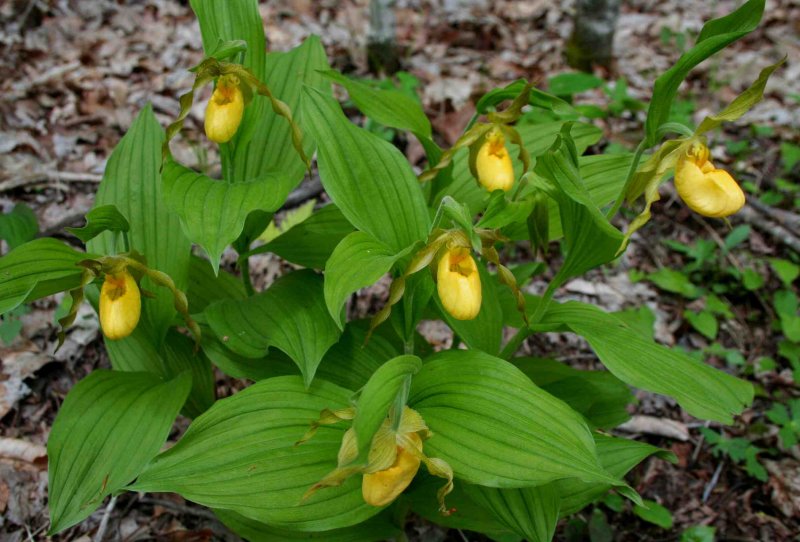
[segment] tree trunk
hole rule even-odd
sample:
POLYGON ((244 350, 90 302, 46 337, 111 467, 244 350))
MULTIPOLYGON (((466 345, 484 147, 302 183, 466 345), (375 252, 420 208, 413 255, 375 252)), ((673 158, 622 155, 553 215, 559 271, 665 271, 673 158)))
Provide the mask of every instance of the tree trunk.
POLYGON ((396 40, 396 21, 393 9, 395 0, 370 0, 370 23, 367 41, 367 53, 370 72, 377 73, 392 74, 400 69, 400 65, 396 40))
POLYGON ((591 71, 593 66, 598 65, 610 69, 613 58, 613 39, 620 6, 620 0, 577 0, 574 21, 574 27, 572 35, 567 44, 567 60, 570 66, 585 71, 591 71))

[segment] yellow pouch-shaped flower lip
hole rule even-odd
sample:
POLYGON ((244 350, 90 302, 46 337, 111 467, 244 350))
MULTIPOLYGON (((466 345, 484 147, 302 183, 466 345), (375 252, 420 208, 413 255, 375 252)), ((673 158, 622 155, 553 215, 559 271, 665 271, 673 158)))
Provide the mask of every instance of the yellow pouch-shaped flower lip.
MULTIPOLYGON (((366 503, 374 506, 381 507, 387 505, 396 499, 409 485, 418 471, 421 463, 420 455, 398 445, 394 462, 389 468, 372 473, 363 474, 362 485, 362 494, 366 503)), ((422 447, 422 438, 416 433, 411 433, 407 435, 419 451, 422 447)))
POLYGON ((113 340, 121 339, 130 335, 138 324, 141 312, 141 296, 139 288, 129 270, 125 269, 115 274, 106 274, 101 290, 99 305, 99 317, 102 331, 107 338, 113 340))
POLYGON ((208 138, 217 143, 224 143, 229 141, 236 133, 243 117, 244 105, 244 98, 238 77, 230 74, 219 78, 217 85, 207 106, 205 116, 205 131, 208 138))
POLYGON ((445 309, 450 315, 459 320, 470 320, 475 318, 480 310, 482 299, 480 276, 475 261, 466 247, 455 247, 446 250, 440 259, 437 270, 437 289, 439 297, 445 309))
POLYGON ((708 148, 700 143, 696 143, 679 156, 675 169, 675 186, 678 194, 690 209, 704 216, 715 218, 723 218, 738 212, 743 206, 745 202, 745 195, 741 188, 727 171, 715 168, 712 162, 708 160, 708 148))
POLYGON ((505 137, 499 129, 494 128, 489 131, 479 149, 475 161, 475 169, 477 173, 479 183, 491 192, 499 189, 505 191, 511 190, 515 181, 512 161, 505 144, 505 137))

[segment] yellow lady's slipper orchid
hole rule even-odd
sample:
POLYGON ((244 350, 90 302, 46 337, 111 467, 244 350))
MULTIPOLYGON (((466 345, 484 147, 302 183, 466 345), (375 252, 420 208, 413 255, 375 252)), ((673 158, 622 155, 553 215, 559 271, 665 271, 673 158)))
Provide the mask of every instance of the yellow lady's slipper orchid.
POLYGON ((472 320, 479 314, 482 299, 480 277, 475 261, 472 257, 468 248, 462 247, 456 247, 447 250, 439 262, 437 272, 437 290, 442 304, 449 314, 459 320, 472 320))
POLYGON ((486 135, 485 139, 478 152, 475 163, 479 183, 490 191, 498 190, 509 191, 514 183, 514 173, 512 161, 505 144, 505 137, 499 129, 494 128, 486 135))
POLYGON ((124 338, 131 334, 138 324, 141 312, 141 299, 139 287, 130 272, 124 270, 115 274, 106 274, 101 290, 99 305, 99 315, 101 327, 104 334, 108 339, 115 340, 124 338))
MULTIPOLYGON (((389 504, 401 494, 409 485, 419 469, 421 462, 419 455, 414 453, 399 445, 398 444, 395 461, 389 468, 372 473, 364 474, 362 482, 362 495, 367 504, 380 507, 389 504)), ((409 433, 409 437, 419 451, 422 447, 422 438, 416 433, 409 433)))
POLYGON ((217 143, 224 143, 229 141, 236 133, 243 117, 244 103, 244 97, 239 85, 239 78, 233 75, 227 75, 219 78, 217 85, 207 106, 205 117, 205 131, 208 138, 217 143))
POLYGON ((722 218, 734 214, 742 208, 745 202, 745 195, 738 184, 727 171, 715 168, 714 164, 708 159, 709 153, 708 148, 703 144, 698 142, 691 145, 678 159, 675 169, 675 184, 678 194, 688 207, 699 214, 709 217, 722 218))

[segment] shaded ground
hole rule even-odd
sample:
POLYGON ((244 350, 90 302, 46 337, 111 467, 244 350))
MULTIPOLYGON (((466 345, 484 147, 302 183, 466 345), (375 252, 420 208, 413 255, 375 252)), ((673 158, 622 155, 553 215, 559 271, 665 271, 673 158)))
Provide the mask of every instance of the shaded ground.
MULTIPOLYGON (((177 96, 191 85, 187 69, 202 57, 198 25, 187 5, 165 0, 129 3, 54 0, 4 3, 0 13, 0 210, 23 200, 35 210, 45 235, 79 221, 90 207, 108 155, 142 106, 149 100, 165 126, 178 112, 177 96)), ((720 538, 732 540, 789 540, 800 532, 798 448, 780 451, 775 427, 765 422, 764 413, 774 398, 798 397, 787 362, 777 354, 781 335, 769 300, 781 281, 767 269, 765 286, 753 291, 733 285, 727 295, 734 313, 720 325, 719 344, 742 351, 745 363, 727 369, 747 373, 764 389, 757 401, 725 434, 750 438, 769 451, 762 455, 770 476, 762 483, 728 458, 713 456, 695 421, 668 400, 640 392, 637 413, 675 421, 685 441, 652 434, 653 427, 639 437, 675 452, 681 462, 674 466, 659 460, 648 460, 630 476, 631 484, 645 496, 672 510, 676 528, 667 531, 640 521, 627 507, 618 513, 603 505, 598 508, 612 526, 614 540, 676 540, 686 526, 714 525, 720 538), (772 368, 759 365, 764 357, 777 360, 772 368)), ((418 91, 443 144, 453 143, 473 111, 472 101, 493 86, 524 77, 543 81, 566 70, 562 54, 571 26, 571 2, 493 2, 447 0, 441 3, 398 1, 398 39, 404 47, 404 68, 420 80, 418 91)), ((89 309, 56 357, 53 352, 55 301, 40 301, 23 318, 20 336, 0 352, 0 540, 42 540, 47 527, 45 442, 54 417, 68 390, 92 369, 109 366, 89 309)), ((790 61, 771 81, 764 101, 742 123, 716 138, 711 152, 742 181, 751 181, 761 192, 775 189, 777 178, 798 182, 797 168, 782 169, 780 142, 798 142, 800 79, 800 5, 794 0, 770 1, 761 28, 694 72, 679 105, 694 120, 726 103, 754 79, 761 67, 788 53, 790 61), (732 151, 729 141, 744 142, 744 150, 732 151), (754 134, 749 123, 772 129, 754 134)), ((684 310, 702 309, 693 301, 662 291, 649 282, 630 282, 629 269, 645 272, 684 266, 690 259, 662 244, 664 238, 691 244, 700 238, 724 245, 725 227, 693 216, 669 194, 654 209, 654 220, 638 235, 621 265, 566 285, 558 297, 589 299, 612 311, 647 304, 656 316, 656 337, 663 342, 699 351, 711 344, 685 320, 684 310)), ((654 77, 679 57, 681 34, 690 44, 705 19, 732 9, 738 2, 659 1, 625 1, 615 44, 618 58, 614 73, 599 73, 610 81, 625 77, 631 97, 647 101, 654 77)), ((260 5, 270 47, 281 51, 296 45, 311 32, 321 35, 334 68, 365 75, 366 2, 293 0, 260 5)), ((175 496, 124 494, 107 510, 106 540, 176 539, 202 540, 232 537, 208 512, 175 496)), ((745 241, 694 278, 704 283, 725 280, 723 267, 764 267, 767 256, 798 261, 781 240, 756 223, 745 241)), ((524 348, 584 367, 600 367, 585 344, 572 335, 545 334, 529 341, 524 348)), ((202 152, 202 100, 189 116, 189 132, 172 147, 180 160, 188 164, 216 161, 213 151, 202 152)), ((630 147, 640 134, 642 113, 626 111, 598 122, 610 142, 630 147)), ((470 533, 446 532, 414 523, 408 533, 424 540, 481 540, 470 533)), ((95 538, 105 511, 101 510, 58 538, 64 540, 95 538)), ((354 310, 369 313, 386 297, 384 282, 360 295, 354 310)), ((266 257, 255 265, 262 284, 280 272, 281 261, 266 257)), ((577 102, 607 105, 609 97, 599 88, 580 95, 577 102)), ((218 392, 221 397, 244 385, 218 375, 218 392)), ((448 330, 434 327, 427 332, 434 342, 448 343, 448 330)), ((421 149, 401 141, 412 161, 422 160, 421 149)), ((725 368, 724 355, 708 355, 708 362, 725 368)), ((795 213, 791 195, 778 206, 795 213)), ((558 537, 566 538, 567 526, 561 525, 558 537)), ((592 508, 580 513, 588 522, 592 508)))

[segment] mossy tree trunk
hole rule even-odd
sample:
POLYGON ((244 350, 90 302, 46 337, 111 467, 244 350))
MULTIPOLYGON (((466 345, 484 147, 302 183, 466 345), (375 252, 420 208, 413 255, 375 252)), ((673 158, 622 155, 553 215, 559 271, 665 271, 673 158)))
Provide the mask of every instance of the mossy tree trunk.
POLYGON ((400 65, 396 37, 396 21, 393 9, 396 0, 370 0, 370 22, 367 40, 367 51, 369 68, 372 73, 392 74, 400 69, 400 65))
POLYGON ((601 66, 610 69, 613 59, 613 39, 620 7, 620 0, 576 0, 573 34, 567 44, 567 60, 571 67, 590 72, 593 66, 601 66))

